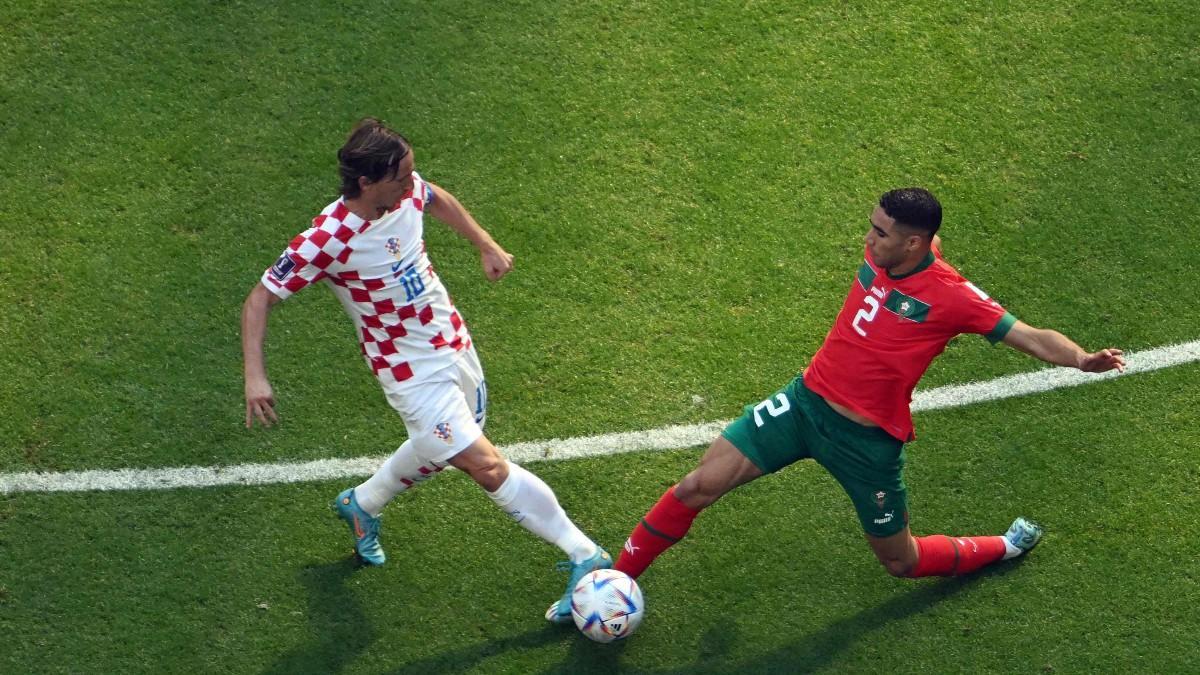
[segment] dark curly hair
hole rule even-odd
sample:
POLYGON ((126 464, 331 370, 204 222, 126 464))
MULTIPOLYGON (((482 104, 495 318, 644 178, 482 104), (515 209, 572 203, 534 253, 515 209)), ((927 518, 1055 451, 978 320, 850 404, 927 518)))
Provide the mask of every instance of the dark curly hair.
POLYGON ((888 215, 899 223, 912 229, 918 230, 931 237, 938 231, 942 218, 942 211, 940 203, 929 191, 918 187, 911 187, 892 190, 885 193, 880 198, 879 205, 888 215))

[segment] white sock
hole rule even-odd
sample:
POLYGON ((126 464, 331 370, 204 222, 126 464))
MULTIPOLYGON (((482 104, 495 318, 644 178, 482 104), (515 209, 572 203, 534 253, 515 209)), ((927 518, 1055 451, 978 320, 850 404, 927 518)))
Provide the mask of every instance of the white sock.
POLYGON ((595 555, 598 548, 568 517, 559 504, 552 490, 538 477, 512 462, 508 462, 509 474, 505 482, 494 492, 487 492, 488 496, 503 510, 526 529, 560 548, 575 564, 595 555))
POLYGON ((371 516, 378 517, 387 503, 398 494, 435 476, 446 467, 447 463, 431 462, 424 462, 414 453, 412 441, 408 440, 403 443, 384 463, 373 476, 355 488, 355 497, 359 506, 371 516))
POLYGON ((1021 555, 1024 551, 1010 542, 1007 536, 1002 536, 1005 546, 1005 553, 1002 559, 1007 560, 1021 555))

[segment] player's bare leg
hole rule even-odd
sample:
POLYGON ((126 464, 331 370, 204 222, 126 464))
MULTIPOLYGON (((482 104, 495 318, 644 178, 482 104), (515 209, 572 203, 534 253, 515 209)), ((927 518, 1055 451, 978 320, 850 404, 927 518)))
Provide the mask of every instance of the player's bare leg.
POLYGON ((668 489, 632 532, 614 568, 636 578, 660 555, 685 536, 699 512, 715 502, 731 490, 762 475, 762 471, 756 466, 724 436, 718 436, 706 452, 699 465, 676 485, 668 489))
POLYGON ((509 474, 508 463, 486 437, 482 436, 464 450, 450 458, 449 463, 469 476, 487 492, 495 492, 507 479, 509 474))
POLYGON ((450 460, 451 464, 471 476, 498 506, 525 528, 564 551, 569 559, 565 566, 570 573, 563 596, 549 607, 545 617, 551 622, 565 624, 572 622, 569 599, 571 591, 582 576, 592 570, 612 567, 611 557, 575 526, 560 505, 551 489, 535 475, 516 464, 505 460, 491 442, 482 436, 450 460))
POLYGON ((902 531, 887 537, 877 537, 866 535, 867 540, 879 562, 883 565, 892 576, 901 577, 907 577, 916 565, 919 557, 916 539, 912 535, 907 526, 902 531))
POLYGON ((684 477, 675 488, 675 496, 691 509, 699 511, 715 502, 725 494, 737 487, 761 476, 762 472, 739 450, 723 436, 718 436, 709 447, 697 468, 684 477))

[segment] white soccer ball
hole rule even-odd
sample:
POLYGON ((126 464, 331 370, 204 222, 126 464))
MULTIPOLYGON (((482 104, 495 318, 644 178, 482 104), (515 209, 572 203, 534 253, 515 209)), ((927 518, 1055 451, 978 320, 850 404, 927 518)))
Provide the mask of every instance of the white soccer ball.
POLYGON ((606 643, 625 638, 632 634, 642 621, 645 606, 642 592, 634 579, 619 571, 610 569, 600 569, 585 575, 573 589, 571 601, 572 616, 576 625, 582 633, 593 641, 606 643))

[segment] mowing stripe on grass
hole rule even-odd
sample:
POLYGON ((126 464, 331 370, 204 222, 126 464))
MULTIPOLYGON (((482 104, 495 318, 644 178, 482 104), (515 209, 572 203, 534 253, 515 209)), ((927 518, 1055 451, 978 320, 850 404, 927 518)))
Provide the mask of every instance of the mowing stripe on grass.
MULTIPOLYGON (((387 456, 369 456, 349 459, 328 459, 297 463, 247 464, 223 467, 187 467, 156 469, 95 470, 54 473, 20 473, 0 474, 0 493, 113 490, 143 490, 234 485, 257 485, 338 479, 372 474, 387 456)), ((725 427, 726 420, 693 425, 679 425, 641 431, 605 434, 596 436, 517 443, 501 448, 507 458, 517 462, 557 460, 632 452, 676 449, 706 445, 725 427)), ((1122 376, 1114 371, 1102 374, 1089 374, 1066 368, 1052 368, 1003 377, 991 381, 947 386, 916 392, 912 406, 913 411, 934 410, 1076 386, 1122 376)), ((1128 367, 1125 375, 1147 372, 1200 360, 1200 340, 1127 354, 1128 367)))

